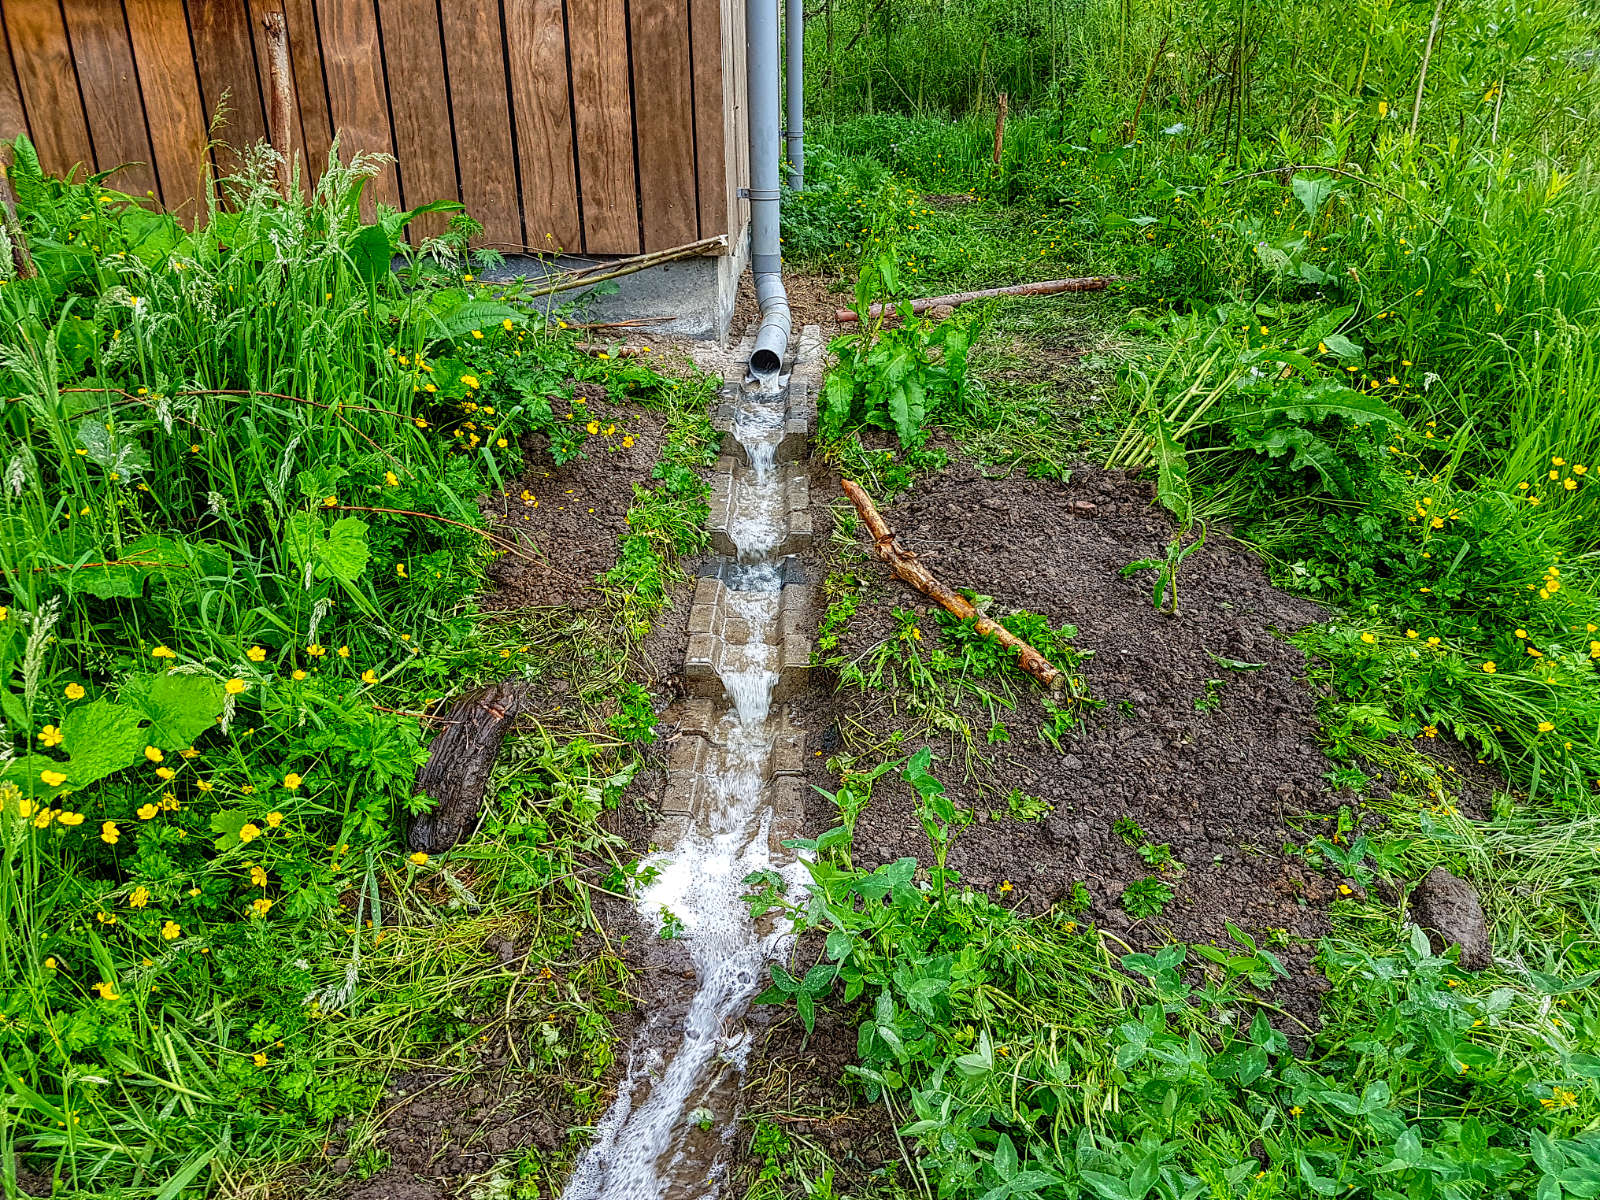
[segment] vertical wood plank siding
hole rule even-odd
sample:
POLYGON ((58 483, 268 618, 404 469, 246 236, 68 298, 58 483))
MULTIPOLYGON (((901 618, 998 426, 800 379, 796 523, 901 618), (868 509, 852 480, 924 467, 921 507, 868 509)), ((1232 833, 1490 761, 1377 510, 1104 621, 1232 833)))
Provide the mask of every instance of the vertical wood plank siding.
MULTIPOLYGON (((365 194, 367 202, 407 208, 442 199, 460 200, 484 227, 483 244, 514 251, 632 254, 744 229, 749 207, 737 194, 746 177, 742 0, 0 0, 0 138, 27 133, 52 173, 116 171, 110 186, 155 198, 187 220, 205 207, 206 170, 237 171, 245 149, 266 135, 270 86, 260 19, 270 11, 285 14, 296 96, 294 147, 298 168, 309 185, 321 176, 336 138, 340 154, 373 153, 390 160, 365 194)), ((445 217, 420 219, 413 235, 442 232, 445 217)))

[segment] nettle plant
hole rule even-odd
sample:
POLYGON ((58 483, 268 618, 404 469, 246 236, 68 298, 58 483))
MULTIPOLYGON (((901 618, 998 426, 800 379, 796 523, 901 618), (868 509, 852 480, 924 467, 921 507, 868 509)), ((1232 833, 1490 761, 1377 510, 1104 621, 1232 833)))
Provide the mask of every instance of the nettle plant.
POLYGON ((910 301, 901 297, 901 280, 893 249, 864 260, 857 279, 854 310, 858 315, 858 330, 835 337, 828 348, 839 362, 825 384, 821 417, 822 431, 833 438, 852 426, 867 425, 895 432, 903 448, 921 445, 927 424, 943 410, 962 410, 974 383, 968 379, 968 354, 980 320, 971 309, 937 322, 914 315, 910 301))

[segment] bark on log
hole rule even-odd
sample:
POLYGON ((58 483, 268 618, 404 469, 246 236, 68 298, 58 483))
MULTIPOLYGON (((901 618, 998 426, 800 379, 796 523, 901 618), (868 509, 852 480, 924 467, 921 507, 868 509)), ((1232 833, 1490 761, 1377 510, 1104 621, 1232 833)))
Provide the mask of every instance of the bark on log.
POLYGON ((451 709, 444 729, 432 741, 428 762, 418 769, 412 794, 423 793, 437 801, 434 809, 412 821, 407 840, 411 849, 434 853, 446 851, 469 835, 475 827, 492 770, 502 744, 522 708, 525 695, 523 683, 506 680, 463 696, 451 709))
MULTIPOLYGON (((975 301, 1003 296, 1027 296, 1104 290, 1113 281, 1113 277, 1077 277, 943 295, 912 301, 912 312, 919 315, 940 305, 955 306, 975 301)), ((851 323, 862 319, 853 309, 841 308, 836 310, 836 319, 841 323, 851 323)), ((867 315, 875 318, 887 312, 892 315, 898 311, 895 305, 872 304, 867 315)))
POLYGON ((1037 679, 1055 694, 1065 690, 1067 678, 1047 661, 1042 654, 998 623, 978 613, 970 601, 937 580, 912 552, 901 545, 864 490, 852 480, 841 480, 841 486, 873 536, 874 550, 895 576, 937 602, 944 609, 960 619, 975 618, 976 630, 1016 653, 1019 667, 1037 679))

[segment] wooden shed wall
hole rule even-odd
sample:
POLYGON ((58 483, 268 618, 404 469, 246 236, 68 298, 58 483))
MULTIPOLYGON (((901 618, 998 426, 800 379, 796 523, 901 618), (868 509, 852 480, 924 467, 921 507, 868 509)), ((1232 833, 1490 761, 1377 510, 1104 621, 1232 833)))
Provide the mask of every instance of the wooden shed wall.
POLYGON ((402 208, 455 197, 485 226, 484 244, 511 251, 634 254, 744 229, 749 207, 736 193, 747 179, 743 4, 738 0, 0 0, 0 137, 28 133, 48 170, 62 174, 77 164, 98 171, 130 163, 111 186, 157 198, 173 211, 194 210, 207 165, 229 172, 240 148, 266 136, 269 83, 261 17, 282 10, 287 24, 297 100, 296 148, 314 179, 324 166, 336 130, 342 154, 371 150, 395 157, 369 188, 375 198, 402 208), (225 102, 227 116, 207 148, 210 119, 225 102))

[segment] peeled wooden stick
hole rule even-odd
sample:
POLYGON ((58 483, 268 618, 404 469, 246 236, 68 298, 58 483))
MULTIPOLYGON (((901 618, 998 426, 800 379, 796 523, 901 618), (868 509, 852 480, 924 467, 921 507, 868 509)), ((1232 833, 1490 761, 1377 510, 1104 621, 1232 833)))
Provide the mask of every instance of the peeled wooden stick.
MULTIPOLYGON (((912 301, 912 313, 920 314, 936 307, 947 305, 952 307, 974 301, 1009 295, 1046 295, 1059 293, 1103 290, 1113 281, 1113 277, 1077 277, 943 295, 912 301)), ((860 321, 860 317, 853 309, 841 308, 836 310, 836 319, 841 323, 860 321)), ((875 318, 886 311, 892 314, 898 310, 895 305, 872 304, 867 315, 875 318)))
POLYGON ((841 480, 842 489, 852 502, 873 536, 875 553, 888 565, 895 576, 934 600, 947 611, 960 619, 975 618, 975 627, 979 633, 992 638, 1017 654, 1019 666, 1055 693, 1065 690, 1066 678, 1036 650, 998 623, 980 614, 967 599, 938 581, 913 553, 900 545, 864 490, 852 480, 841 480))

